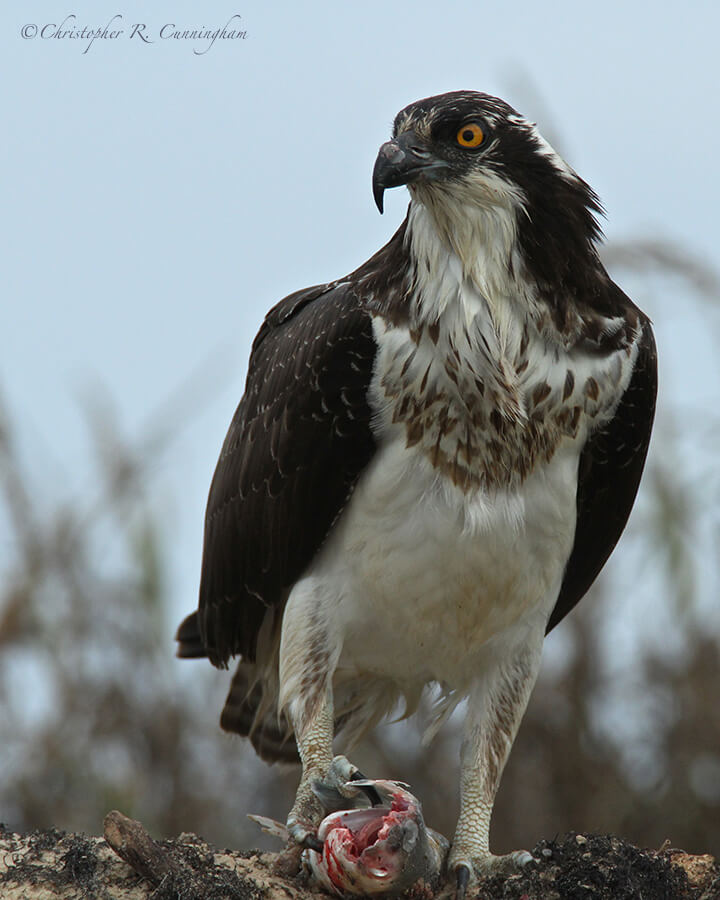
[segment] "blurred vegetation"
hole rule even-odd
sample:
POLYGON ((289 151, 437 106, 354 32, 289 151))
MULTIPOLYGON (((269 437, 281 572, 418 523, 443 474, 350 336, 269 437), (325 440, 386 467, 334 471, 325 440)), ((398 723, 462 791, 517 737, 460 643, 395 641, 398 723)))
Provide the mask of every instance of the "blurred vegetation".
MULTIPOLYGON (((116 806, 162 836, 192 829, 219 845, 252 846, 265 841, 245 820, 247 811, 285 818, 298 776, 294 770, 264 767, 244 742, 221 734, 217 721, 229 678, 202 662, 179 662, 171 656, 175 623, 168 618, 168 547, 151 500, 155 457, 173 430, 132 447, 122 440, 110 422, 95 420, 91 433, 98 463, 83 500, 47 508, 16 450, 14 424, 0 406, 0 514, 12 538, 0 563, 0 819, 17 830, 50 826, 98 833, 105 813, 116 806)), ((499 851, 525 846, 567 830, 612 832, 645 846, 659 847, 665 840, 690 851, 720 853, 720 641, 708 598, 716 597, 718 582, 717 525, 718 478, 700 477, 695 435, 718 432, 717 404, 699 416, 674 408, 662 394, 657 427, 639 506, 618 553, 589 596, 548 641, 547 660, 506 770, 493 821, 494 846, 499 851)), ((371 776, 408 780, 424 803, 428 823, 450 835, 457 812, 459 719, 456 715, 429 748, 420 746, 420 726, 414 722, 386 725, 353 752, 353 759, 371 776)), ((716 328, 717 277, 686 254, 663 244, 646 242, 607 249, 607 260, 618 280, 644 286, 661 274, 716 328)))

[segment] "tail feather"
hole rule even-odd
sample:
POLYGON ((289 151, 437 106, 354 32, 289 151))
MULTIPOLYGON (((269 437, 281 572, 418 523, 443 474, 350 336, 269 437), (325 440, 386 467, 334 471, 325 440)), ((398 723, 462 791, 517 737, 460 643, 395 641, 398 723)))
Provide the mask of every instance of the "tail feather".
MULTIPOLYGON (((266 762, 299 763, 300 759, 292 727, 284 713, 279 713, 277 708, 279 694, 278 667, 279 629, 274 630, 268 621, 268 641, 263 652, 259 652, 257 662, 240 661, 236 668, 220 719, 221 729, 249 738, 257 754, 266 762)), ((350 747, 365 733, 396 709, 403 692, 383 679, 365 678, 359 690, 357 678, 352 678, 335 684, 335 735, 343 732, 344 744, 350 747)), ((176 635, 178 657, 188 659, 209 657, 211 653, 200 637, 197 610, 182 621, 176 635)), ((404 695, 406 707, 404 716, 410 715, 418 706, 420 691, 404 695)), ((457 704, 457 698, 449 711, 457 704)))
POLYGON ((291 726, 284 716, 279 716, 277 710, 277 691, 273 691, 268 683, 258 679, 255 665, 241 662, 237 666, 221 716, 220 723, 223 730, 248 737, 260 758, 267 762, 299 763, 300 759, 291 726))
POLYGON ((176 633, 175 640, 179 643, 176 652, 176 656, 183 659, 204 658, 208 657, 208 652, 201 639, 200 635, 197 610, 184 619, 178 628, 176 633))

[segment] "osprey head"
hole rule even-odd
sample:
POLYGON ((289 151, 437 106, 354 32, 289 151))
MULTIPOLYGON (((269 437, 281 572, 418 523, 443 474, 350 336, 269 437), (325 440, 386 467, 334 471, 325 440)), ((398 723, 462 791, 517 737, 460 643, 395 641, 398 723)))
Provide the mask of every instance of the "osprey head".
POLYGON ((427 98, 409 105, 398 114, 394 122, 393 137, 380 148, 373 174, 373 190, 376 203, 382 213, 384 189, 407 184, 413 196, 421 200, 428 195, 436 196, 460 186, 466 196, 475 195, 478 202, 491 202, 500 189, 513 194, 524 206, 530 179, 545 182, 560 178, 577 184, 580 179, 542 138, 533 125, 502 100, 478 92, 460 91, 427 98))
POLYGON ((373 172, 373 190, 376 204, 382 213, 384 189, 407 184, 411 194, 411 209, 419 204, 428 211, 438 231, 463 259, 473 260, 481 243, 499 234, 507 256, 517 248, 526 269, 538 283, 556 288, 559 281, 575 280, 573 272, 594 270, 596 259, 595 244, 601 234, 595 215, 603 211, 596 195, 539 134, 534 124, 528 121, 503 100, 474 91, 458 91, 430 97, 408 105, 395 118, 392 139, 381 146, 373 172))

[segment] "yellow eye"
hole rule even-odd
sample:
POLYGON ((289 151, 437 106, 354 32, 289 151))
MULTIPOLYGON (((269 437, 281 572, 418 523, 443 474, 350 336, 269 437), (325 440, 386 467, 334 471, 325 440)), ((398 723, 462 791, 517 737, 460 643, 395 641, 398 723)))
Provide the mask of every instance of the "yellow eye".
POLYGON ((469 123, 462 126, 455 137, 459 145, 466 148, 475 148, 479 146, 483 143, 485 136, 482 128, 476 123, 469 123))

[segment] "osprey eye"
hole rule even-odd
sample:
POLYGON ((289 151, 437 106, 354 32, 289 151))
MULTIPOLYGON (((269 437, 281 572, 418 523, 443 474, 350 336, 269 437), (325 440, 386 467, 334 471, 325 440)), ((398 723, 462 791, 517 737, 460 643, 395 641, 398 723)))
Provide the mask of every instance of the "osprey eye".
POLYGON ((466 148, 474 148, 478 147, 483 143, 485 136, 483 129, 476 123, 471 123, 463 125, 457 133, 456 138, 459 145, 466 148))

